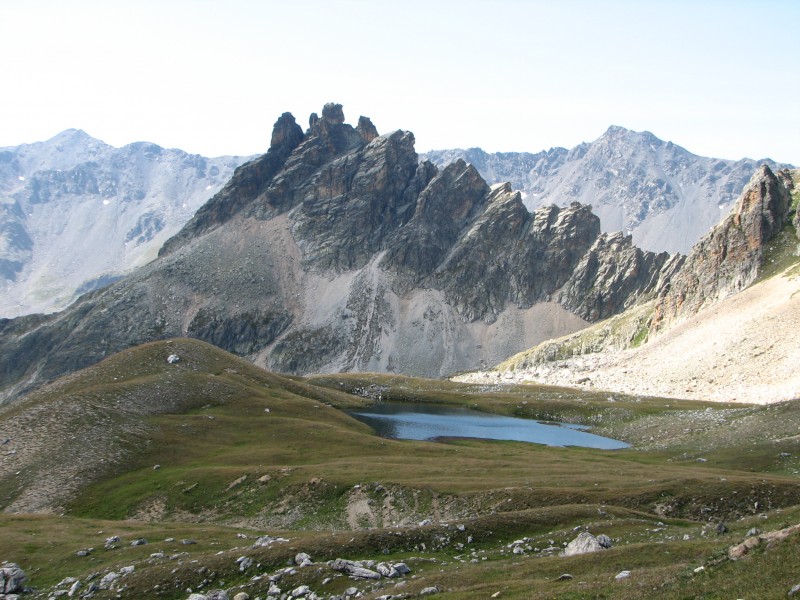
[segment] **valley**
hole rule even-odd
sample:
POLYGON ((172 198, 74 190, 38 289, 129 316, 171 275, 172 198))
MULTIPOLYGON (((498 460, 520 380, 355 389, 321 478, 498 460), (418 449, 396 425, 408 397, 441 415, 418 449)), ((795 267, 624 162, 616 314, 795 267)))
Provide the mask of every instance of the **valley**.
POLYGON ((800 410, 793 402, 761 406, 683 401, 526 385, 484 386, 374 374, 328 375, 303 378, 274 375, 200 341, 173 339, 131 349, 48 386, 1 410, 0 438, 5 439, 0 485, 3 506, 0 556, 27 568, 34 597, 49 598, 64 578, 73 577, 96 598, 186 598, 190 593, 222 588, 266 599, 272 585, 287 593, 305 584, 317 597, 342 597, 353 586, 365 597, 412 597, 433 586, 449 598, 506 597, 731 597, 758 585, 770 598, 791 588, 793 574, 779 568, 800 549, 795 537, 757 547, 751 556, 733 562, 726 553, 752 530, 782 530, 800 514, 798 431, 800 410), (371 405, 374 401, 433 402, 507 415, 589 425, 592 432, 628 441, 630 450, 602 450, 468 439, 422 442, 380 438, 340 409, 371 405), (411 576, 371 579, 350 578, 329 566, 336 558, 408 565, 411 576), (612 548, 591 554, 560 558, 564 546, 582 532, 610 536, 612 548), (301 551, 311 556, 308 567, 294 564, 301 551), (131 571, 101 585, 103 576, 131 571), (625 580, 614 579, 623 569, 631 572, 625 580))
MULTIPOLYGON (((289 112, 278 117, 268 153, 243 165, 159 251, 159 257, 117 282, 83 296, 64 311, 0 320, 0 562, 0 598, 157 598, 181 600, 483 598, 779 598, 796 592, 800 541, 800 411, 795 331, 798 312, 798 171, 759 165, 723 218, 684 255, 642 250, 625 233, 604 231, 591 206, 577 202, 529 209, 510 184, 488 184, 475 167, 461 160, 440 167, 418 157, 411 132, 381 134, 363 115, 355 127, 345 123, 342 106, 330 103, 302 129, 289 112), (433 440, 385 438, 350 413, 400 405, 570 425, 621 443, 610 449, 471 437, 457 429, 433 440)), ((641 136, 611 128, 609 138, 641 136)))

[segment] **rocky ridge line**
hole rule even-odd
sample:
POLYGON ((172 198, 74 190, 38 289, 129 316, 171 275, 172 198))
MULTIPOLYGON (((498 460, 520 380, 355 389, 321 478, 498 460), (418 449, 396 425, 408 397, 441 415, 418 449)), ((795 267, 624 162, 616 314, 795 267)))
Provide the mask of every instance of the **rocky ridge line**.
POLYGON ((345 123, 341 105, 327 104, 303 134, 288 112, 277 120, 268 154, 240 168, 232 179, 165 248, 159 259, 117 284, 84 299, 60 315, 0 322, 0 366, 7 399, 42 382, 91 364, 112 353, 155 339, 187 335, 209 341, 269 368, 291 373, 367 370, 434 376, 494 362, 542 339, 584 326, 585 321, 605 318, 658 293, 681 259, 635 249, 629 236, 601 234, 599 219, 583 204, 526 211, 520 194, 503 185, 492 190, 472 166, 460 160, 440 170, 429 162, 418 163, 413 134, 401 130, 380 136, 365 117, 357 129, 345 123))

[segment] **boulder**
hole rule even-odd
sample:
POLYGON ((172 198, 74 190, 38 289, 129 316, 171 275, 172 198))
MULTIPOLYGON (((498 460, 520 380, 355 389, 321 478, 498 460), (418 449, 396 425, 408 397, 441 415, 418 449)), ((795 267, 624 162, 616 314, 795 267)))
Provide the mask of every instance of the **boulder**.
POLYGON ((596 538, 598 542, 602 547, 607 549, 612 547, 613 544, 611 538, 605 534, 601 534, 596 538))
POLYGON ((15 563, 3 563, 0 569, 0 593, 5 594, 12 594, 24 591, 24 583, 27 577, 24 571, 15 563))
POLYGON ((297 566, 304 567, 311 566, 313 563, 309 554, 301 552, 295 556, 294 561, 297 566))
POLYGON ((331 569, 341 572, 356 578, 365 579, 380 579, 381 577, 380 573, 367 568, 360 562, 338 558, 328 564, 331 569))
POLYGON ((586 532, 581 532, 578 536, 569 543, 561 553, 562 556, 571 556, 595 552, 601 551, 605 549, 600 543, 596 537, 590 533, 586 532))

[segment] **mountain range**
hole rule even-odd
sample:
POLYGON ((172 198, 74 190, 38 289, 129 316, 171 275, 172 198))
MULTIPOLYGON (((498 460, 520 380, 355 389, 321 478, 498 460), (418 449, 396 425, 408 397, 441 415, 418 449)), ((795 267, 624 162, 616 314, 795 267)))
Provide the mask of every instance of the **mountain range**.
POLYGON ((288 112, 277 120, 267 154, 238 168, 229 182, 160 250, 160 257, 114 285, 84 297, 62 313, 0 321, 0 354, 6 398, 41 382, 96 362, 107 355, 150 340, 183 335, 200 338, 275 370, 292 373, 372 370, 434 376, 491 365, 540 341, 577 330, 658 293, 684 259, 636 249, 628 235, 601 233, 599 220, 587 205, 549 206, 529 212, 509 185, 490 187, 474 167, 460 160, 441 170, 428 161, 419 162, 411 132, 397 131, 381 136, 367 117, 360 118, 356 127, 345 124, 341 105, 329 104, 304 132, 288 112))
POLYGON ((591 143, 583 143, 571 149, 555 148, 537 153, 513 152, 488 153, 478 148, 430 151, 422 156, 441 167, 460 158, 474 165, 489 184, 509 181, 514 189, 522 191, 523 203, 531 210, 552 204, 566 206, 575 201, 592 206, 592 210, 600 219, 602 232, 620 231, 632 235, 634 244, 646 250, 688 253, 694 243, 728 214, 741 191, 759 165, 766 164, 774 171, 792 166, 776 163, 770 159, 754 160, 745 158, 737 161, 698 156, 671 142, 665 142, 649 132, 637 132, 612 125, 601 137, 591 143))
POLYGON ((605 232, 590 206, 577 202, 528 210, 511 184, 490 184, 464 159, 440 167, 417 156, 411 132, 380 134, 366 116, 348 126, 341 105, 327 104, 304 131, 289 112, 276 120, 268 152, 238 167, 226 184, 162 245, 158 257, 118 281, 83 295, 63 311, 0 320, 0 597, 162 598, 166 600, 412 598, 442 594, 464 598, 657 598, 790 596, 797 592, 795 564, 800 542, 800 499, 799 402, 800 388, 794 332, 800 325, 800 171, 757 166, 727 215, 683 255, 641 250, 623 232, 605 232), (500 440, 493 424, 486 438, 394 439, 353 418, 351 410, 395 403, 430 416, 443 408, 496 423, 499 416, 547 422, 553 431, 577 427, 624 442, 626 449, 608 450, 500 440), (410 377, 403 373, 440 375, 497 362, 524 350, 491 370, 460 375, 473 383, 410 377))
POLYGON ((81 294, 114 281, 154 258, 163 242, 176 233, 203 203, 214 195, 248 157, 228 157, 208 158, 143 142, 115 148, 72 128, 44 142, 0 148, 0 287, 0 315, 7 317, 63 309, 81 294))

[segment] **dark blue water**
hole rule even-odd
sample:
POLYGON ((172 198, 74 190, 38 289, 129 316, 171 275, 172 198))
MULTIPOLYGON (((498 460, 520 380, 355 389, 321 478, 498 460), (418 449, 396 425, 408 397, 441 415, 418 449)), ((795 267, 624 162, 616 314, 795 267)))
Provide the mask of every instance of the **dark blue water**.
POLYGON ((623 442, 588 433, 580 426, 557 423, 544 423, 532 420, 483 413, 466 408, 431 404, 412 404, 393 402, 381 402, 371 407, 347 412, 355 418, 373 427, 379 436, 393 439, 428 440, 444 437, 479 438, 484 439, 521 441, 556 446, 577 446, 602 449, 617 449, 629 447, 623 442))

